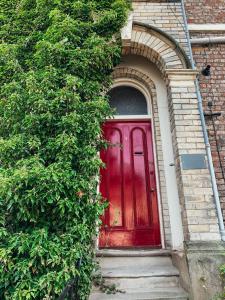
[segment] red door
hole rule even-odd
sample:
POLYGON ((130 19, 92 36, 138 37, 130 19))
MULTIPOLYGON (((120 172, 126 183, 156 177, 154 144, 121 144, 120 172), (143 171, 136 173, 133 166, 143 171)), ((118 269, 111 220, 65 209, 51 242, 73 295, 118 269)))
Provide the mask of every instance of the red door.
POLYGON ((108 122, 103 126, 104 136, 112 145, 106 150, 101 152, 101 159, 105 162, 106 168, 101 170, 101 179, 100 190, 104 198, 110 202, 103 218, 103 224, 100 235, 100 248, 115 247, 159 247, 161 243, 160 238, 160 231, 158 211, 153 149, 152 144, 152 133, 150 121, 136 122, 120 122, 108 122))

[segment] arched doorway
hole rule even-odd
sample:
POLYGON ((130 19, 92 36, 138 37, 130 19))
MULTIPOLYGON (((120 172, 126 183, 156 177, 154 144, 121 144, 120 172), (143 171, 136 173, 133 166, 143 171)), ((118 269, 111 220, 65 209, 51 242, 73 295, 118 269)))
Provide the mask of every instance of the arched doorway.
POLYGON ((128 247, 160 247, 161 243, 156 182, 154 157, 153 148, 153 138, 151 120, 151 111, 145 96, 140 90, 132 86, 125 85, 121 85, 113 88, 109 93, 109 99, 111 107, 115 109, 115 119, 106 122, 103 127, 104 137, 110 144, 107 150, 101 152, 101 157, 107 168, 101 169, 101 179, 100 190, 102 194, 109 202, 109 206, 104 215, 100 238, 100 248, 117 247, 117 248, 128 247))

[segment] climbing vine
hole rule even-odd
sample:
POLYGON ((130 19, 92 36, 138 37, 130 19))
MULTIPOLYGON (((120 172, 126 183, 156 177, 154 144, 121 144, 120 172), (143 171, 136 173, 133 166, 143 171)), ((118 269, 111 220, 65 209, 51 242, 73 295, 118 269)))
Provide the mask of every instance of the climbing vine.
POLYGON ((93 267, 93 240, 96 235, 96 226, 104 209, 101 198, 97 191, 99 169, 102 164, 97 153, 105 144, 101 137, 101 125, 111 113, 105 94, 110 84, 110 75, 114 66, 120 61, 121 51, 119 32, 125 21, 129 5, 128 1, 123 0, 1 0, 0 11, 0 182, 0 300, 57 299, 68 281, 78 274, 80 278, 80 299, 87 299, 90 290, 93 267), (78 258, 82 258, 82 266, 79 272, 75 266, 78 258))
MULTIPOLYGON (((225 264, 224 264, 220 267, 220 271, 221 279, 222 279, 223 291, 220 298, 222 299, 220 300, 225 300, 225 264)), ((225 257, 225 252, 224 255, 225 257)))

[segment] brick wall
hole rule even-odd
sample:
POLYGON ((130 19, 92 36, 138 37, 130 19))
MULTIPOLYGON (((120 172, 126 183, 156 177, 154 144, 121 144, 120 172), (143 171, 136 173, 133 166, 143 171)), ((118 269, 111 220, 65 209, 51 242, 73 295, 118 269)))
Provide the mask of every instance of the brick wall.
MULTIPOLYGON (((212 108, 213 112, 221 112, 222 116, 214 118, 215 128, 215 132, 213 125, 212 118, 206 116, 206 122, 210 141, 217 181, 223 213, 225 219, 225 180, 223 174, 223 170, 225 173, 225 44, 215 44, 211 45, 205 45, 201 46, 195 45, 192 46, 193 54, 197 67, 201 69, 208 64, 212 66, 211 72, 211 76, 207 78, 203 76, 200 77, 200 85, 203 98, 204 111, 209 112, 208 105, 209 100, 213 102, 213 106, 212 108), (218 147, 220 154, 218 154, 217 147, 218 147)), ((224 0, 199 0, 196 6, 196 0, 186 0, 186 11, 189 23, 199 24, 216 23, 225 23, 225 5, 224 0)), ((218 32, 191 32, 191 37, 199 38, 213 36, 224 36, 224 33, 218 32)))
POLYGON ((188 49, 186 39, 183 22, 181 3, 176 1, 174 2, 166 1, 162 1, 133 1, 132 6, 133 4, 134 21, 136 21, 155 26, 156 27, 171 35, 175 40, 177 40, 180 44, 186 51, 188 54, 188 49))
POLYGON ((205 64, 210 64, 212 68, 211 75, 209 78, 202 76, 200 78, 201 93, 202 93, 205 112, 210 112, 207 105, 209 101, 213 102, 212 112, 220 112, 223 114, 219 117, 214 117, 214 120, 216 133, 215 135, 212 119, 211 117, 206 117, 206 122, 208 130, 211 147, 216 174, 218 187, 220 195, 221 203, 224 215, 225 217, 225 183, 220 163, 225 172, 225 45, 214 45, 209 47, 202 47, 194 46, 193 51, 194 57, 198 68, 201 69, 205 64), (220 152, 220 160, 218 153, 217 148, 217 144, 220 152))
POLYGON ((205 154, 205 147, 198 108, 194 82, 195 76, 191 74, 191 70, 189 70, 190 76, 187 71, 185 75, 180 72, 176 74, 172 72, 170 84, 168 89, 169 101, 169 106, 171 121, 171 127, 174 147, 177 151, 175 152, 176 158, 176 162, 177 178, 179 191, 180 201, 182 208, 182 216, 185 240, 215 240, 219 239, 218 231, 218 227, 215 209, 215 205, 212 198, 212 192, 210 176, 208 169, 194 170, 186 170, 182 168, 179 157, 183 154, 205 154))
POLYGON ((221 23, 225 22, 225 5, 224 0, 185 0, 186 4, 186 9, 188 16, 189 23, 205 24, 206 23, 221 23))

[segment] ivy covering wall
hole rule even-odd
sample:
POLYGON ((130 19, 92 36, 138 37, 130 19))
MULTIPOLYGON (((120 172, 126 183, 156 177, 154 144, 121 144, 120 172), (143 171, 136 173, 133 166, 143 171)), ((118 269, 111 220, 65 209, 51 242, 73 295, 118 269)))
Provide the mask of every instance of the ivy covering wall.
POLYGON ((93 264, 93 240, 96 235, 96 227, 104 208, 97 190, 99 169, 101 165, 98 152, 104 144, 101 137, 101 125, 111 113, 107 100, 104 95, 110 84, 110 75, 114 66, 120 61, 121 51, 119 32, 125 21, 129 5, 127 0, 10 0, 1 0, 0 7, 0 192, 0 300, 57 299, 68 281, 77 274, 75 263, 81 256, 83 261, 80 273, 80 291, 81 299, 87 299, 90 287, 93 264))

